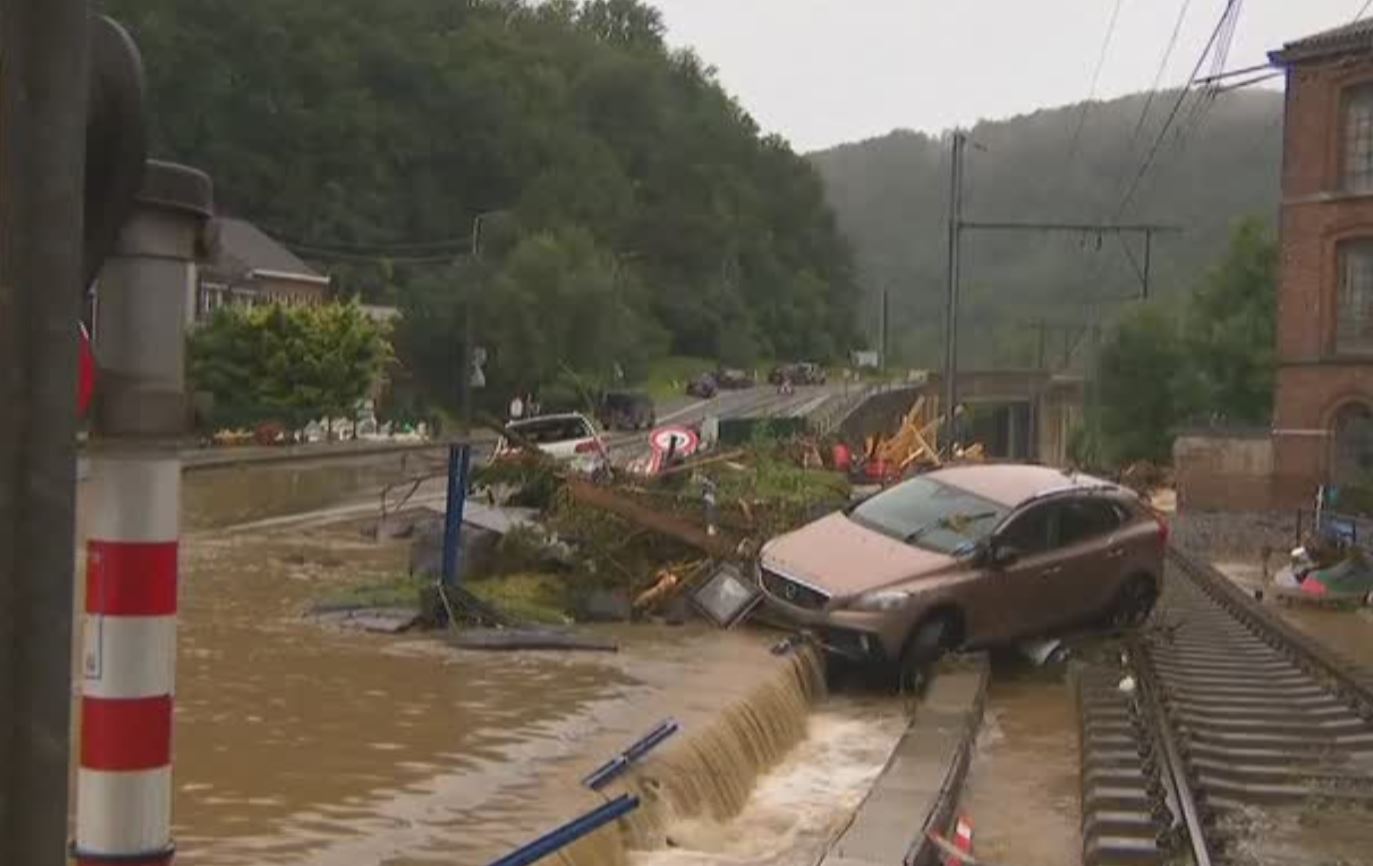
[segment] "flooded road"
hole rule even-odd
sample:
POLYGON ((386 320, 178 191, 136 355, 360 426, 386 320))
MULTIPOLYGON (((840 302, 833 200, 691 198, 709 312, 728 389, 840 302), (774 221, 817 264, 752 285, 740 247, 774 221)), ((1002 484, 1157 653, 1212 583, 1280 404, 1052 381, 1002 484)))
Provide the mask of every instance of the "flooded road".
POLYGON ((668 631, 623 627, 605 631, 623 644, 619 655, 584 656, 542 653, 485 654, 457 651, 430 637, 385 637, 333 631, 301 622, 300 611, 323 585, 385 575, 402 567, 403 547, 374 545, 347 529, 266 536, 192 536, 185 541, 181 653, 178 677, 175 822, 180 848, 206 866, 277 864, 481 863, 574 816, 594 801, 577 787, 578 778, 668 715, 690 732, 779 673, 787 662, 768 653, 768 636, 691 627, 668 631))
POLYGON ((1016 658, 995 658, 983 721, 960 806, 974 828, 975 855, 991 863, 1013 863, 1019 866, 1061 866, 1082 861, 1077 705, 1063 665, 1039 671, 1016 658))
MULTIPOLYGON (((485 863, 602 802, 577 784, 581 777, 668 716, 680 721, 683 730, 644 766, 672 808, 646 809, 632 833, 584 846, 561 864, 626 864, 625 843, 651 848, 672 839, 676 856, 696 851, 707 860, 670 862, 756 862, 709 857, 748 857, 749 840, 767 836, 779 856, 819 844, 880 768, 901 726, 898 708, 828 700, 812 719, 810 709, 824 694, 813 658, 772 656, 773 635, 690 626, 670 629, 623 626, 596 630, 621 644, 620 654, 482 653, 456 650, 433 636, 382 636, 332 630, 301 618, 311 603, 345 588, 403 574, 409 557, 406 541, 374 543, 355 522, 375 508, 382 485, 441 470, 439 456, 409 454, 345 461, 216 468, 186 475, 175 742, 174 835, 185 858, 203 866, 400 866, 485 863), (750 795, 759 776, 769 780, 756 798, 750 795), (724 822, 742 808, 745 823, 724 822)), ((729 409, 787 413, 824 398, 823 392, 783 399, 762 389, 720 399, 729 409)))

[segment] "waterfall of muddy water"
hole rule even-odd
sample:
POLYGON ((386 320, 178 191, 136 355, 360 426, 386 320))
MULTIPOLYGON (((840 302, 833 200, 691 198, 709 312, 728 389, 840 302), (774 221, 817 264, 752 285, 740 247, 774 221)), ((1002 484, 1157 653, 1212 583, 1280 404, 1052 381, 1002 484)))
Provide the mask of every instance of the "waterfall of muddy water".
POLYGON ((781 674, 764 682, 741 700, 728 707, 703 730, 688 732, 685 741, 646 762, 630 776, 628 787, 641 798, 642 806, 625 821, 626 844, 632 848, 657 848, 666 845, 669 828, 681 820, 703 818, 722 822, 740 813, 760 776, 779 762, 806 735, 808 714, 812 703, 824 692, 823 666, 814 652, 806 648, 791 655, 781 674))
POLYGON ((843 696, 823 700, 810 715, 808 736, 787 755, 783 762, 760 780, 740 814, 725 823, 706 817, 672 820, 666 830, 672 846, 633 854, 629 862, 635 866, 805 866, 817 863, 835 837, 841 832, 881 771, 909 721, 901 701, 889 698, 843 696))

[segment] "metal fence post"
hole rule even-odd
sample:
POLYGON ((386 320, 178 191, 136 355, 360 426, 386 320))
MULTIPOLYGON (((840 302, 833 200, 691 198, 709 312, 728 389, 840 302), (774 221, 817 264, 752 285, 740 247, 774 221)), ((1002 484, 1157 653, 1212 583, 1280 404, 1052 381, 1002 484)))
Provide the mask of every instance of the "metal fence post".
POLYGON ((450 587, 456 585, 461 543, 461 533, 470 468, 470 444, 450 445, 442 563, 442 580, 444 585, 450 587))
POLYGON ((195 169, 150 161, 135 208, 99 278, 95 350, 100 376, 90 443, 89 522, 81 668, 81 733, 74 854, 77 866, 104 866, 113 862, 158 866, 171 861, 171 736, 176 637, 180 500, 180 457, 189 414, 184 375, 185 333, 196 284, 195 260, 212 204, 210 178, 195 169))

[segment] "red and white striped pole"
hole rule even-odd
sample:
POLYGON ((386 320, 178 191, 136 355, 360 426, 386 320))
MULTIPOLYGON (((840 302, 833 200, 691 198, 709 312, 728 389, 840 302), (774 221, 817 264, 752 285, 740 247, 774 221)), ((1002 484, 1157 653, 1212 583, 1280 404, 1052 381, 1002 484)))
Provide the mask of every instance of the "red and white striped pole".
POLYGON ((77 864, 89 866, 117 861, 135 866, 157 866, 170 860, 171 741, 177 602, 180 465, 178 458, 153 455, 112 454, 91 459, 91 533, 88 541, 83 638, 80 759, 77 782, 77 864))
POLYGON ((195 259, 211 204, 210 181, 203 173, 181 166, 150 162, 138 204, 99 280, 94 350, 101 375, 90 443, 89 520, 81 680, 80 739, 74 856, 77 866, 162 866, 171 862, 172 728, 175 669, 180 497, 180 448, 189 416, 184 378, 185 327, 195 288, 195 259))

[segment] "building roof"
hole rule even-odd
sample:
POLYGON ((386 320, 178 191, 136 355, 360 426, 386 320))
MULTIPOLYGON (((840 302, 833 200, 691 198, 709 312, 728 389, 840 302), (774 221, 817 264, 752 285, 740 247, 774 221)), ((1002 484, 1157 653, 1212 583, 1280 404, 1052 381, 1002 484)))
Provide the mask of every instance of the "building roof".
POLYGON ((295 254, 249 222, 233 218, 220 218, 218 246, 215 255, 205 267, 206 272, 221 278, 243 277, 258 272, 281 278, 296 278, 311 282, 325 282, 327 278, 315 271, 295 254))
POLYGON ((1270 59, 1274 64, 1284 65, 1320 59, 1337 55, 1373 50, 1373 18, 1360 20, 1311 35, 1285 44, 1282 49, 1270 53, 1270 59))

